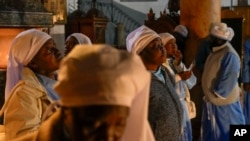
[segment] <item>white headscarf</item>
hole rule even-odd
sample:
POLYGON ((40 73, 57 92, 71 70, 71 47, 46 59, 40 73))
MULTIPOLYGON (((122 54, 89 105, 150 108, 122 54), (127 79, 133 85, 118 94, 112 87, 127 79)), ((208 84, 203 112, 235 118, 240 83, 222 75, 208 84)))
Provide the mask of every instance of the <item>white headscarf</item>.
POLYGON ((174 32, 176 32, 183 36, 183 37, 187 38, 188 34, 188 30, 187 30, 186 26, 182 25, 177 25, 174 30, 174 32))
POLYGON ((122 138, 122 141, 155 141, 147 119, 148 109, 149 90, 150 80, 150 75, 144 66, 139 56, 124 51, 118 50, 108 45, 92 45, 91 47, 88 45, 78 45, 63 59, 59 71, 58 80, 54 87, 60 96, 62 105, 68 107, 91 105, 120 105, 130 107, 130 112, 127 121, 125 131, 122 138))
POLYGON ((144 25, 141 26, 130 33, 129 34, 126 39, 126 46, 128 51, 134 53, 138 54, 153 40, 159 37, 159 36, 156 32, 149 28, 144 25))
POLYGON ((74 33, 70 35, 69 35, 66 40, 66 41, 69 40, 70 37, 75 37, 77 40, 79 44, 87 44, 91 45, 92 43, 89 37, 81 33, 74 33))
POLYGON ((17 35, 13 40, 9 51, 9 55, 7 69, 7 77, 5 91, 5 101, 7 100, 13 87, 17 84, 20 79, 22 79, 22 71, 23 67, 28 65, 28 64, 33 58, 44 44, 47 40, 51 39, 51 36, 44 32, 35 29, 31 29, 22 32, 17 35))
POLYGON ((160 36, 164 46, 165 45, 172 39, 175 39, 175 37, 169 33, 160 33, 159 36, 160 36))
POLYGON ((212 27, 211 26, 210 34, 220 39, 227 40, 227 41, 231 41, 234 36, 234 32, 232 28, 228 27, 226 23, 214 23, 212 27))

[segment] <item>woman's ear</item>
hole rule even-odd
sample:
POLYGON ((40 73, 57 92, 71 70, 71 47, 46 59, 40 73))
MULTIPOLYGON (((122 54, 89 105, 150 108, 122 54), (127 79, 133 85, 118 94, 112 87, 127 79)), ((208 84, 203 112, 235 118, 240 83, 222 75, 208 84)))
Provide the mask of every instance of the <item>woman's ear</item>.
POLYGON ((144 50, 143 50, 137 55, 141 56, 144 52, 144 50))
POLYGON ((38 67, 38 66, 35 60, 33 58, 28 64, 27 66, 30 68, 34 69, 38 67))
POLYGON ((142 51, 138 54, 141 58, 142 59, 144 59, 145 54, 144 50, 142 51))

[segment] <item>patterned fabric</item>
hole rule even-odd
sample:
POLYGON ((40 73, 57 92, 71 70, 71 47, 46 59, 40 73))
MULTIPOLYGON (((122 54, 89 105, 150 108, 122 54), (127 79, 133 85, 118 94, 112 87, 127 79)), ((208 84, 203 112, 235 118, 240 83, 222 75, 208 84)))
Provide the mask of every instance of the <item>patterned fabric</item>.
POLYGON ((156 77, 157 76, 152 75, 151 82, 150 90, 149 111, 149 121, 154 134, 156 139, 156 141, 178 141, 180 137, 181 133, 183 115, 183 111, 178 96, 175 91, 174 86, 175 82, 166 68, 162 66, 161 68, 166 82, 165 84, 156 77))

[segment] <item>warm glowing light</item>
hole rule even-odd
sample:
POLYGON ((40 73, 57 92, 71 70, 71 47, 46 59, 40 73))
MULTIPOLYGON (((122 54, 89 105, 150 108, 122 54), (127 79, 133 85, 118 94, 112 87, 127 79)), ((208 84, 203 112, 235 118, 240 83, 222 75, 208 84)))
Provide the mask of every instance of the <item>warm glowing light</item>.
POLYGON ((0 28, 0 59, 1 57, 0 62, 0 69, 5 69, 7 68, 8 54, 11 43, 15 36, 19 33, 25 30, 25 28, 0 28))

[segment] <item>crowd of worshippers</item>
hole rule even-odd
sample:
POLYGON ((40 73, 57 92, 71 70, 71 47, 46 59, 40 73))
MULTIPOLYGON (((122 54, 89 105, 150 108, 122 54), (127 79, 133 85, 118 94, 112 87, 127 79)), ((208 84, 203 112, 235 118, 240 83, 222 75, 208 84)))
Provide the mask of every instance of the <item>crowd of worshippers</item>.
POLYGON ((167 33, 158 33, 143 25, 128 34, 126 38, 126 50, 119 50, 107 44, 92 44, 90 38, 81 33, 73 33, 65 40, 65 50, 63 55, 59 52, 54 41, 50 35, 37 29, 31 29, 21 32, 13 39, 9 53, 5 94, 5 102, 0 112, 4 118, 3 131, 0 135, 2 140, 31 141, 192 141, 192 130, 191 119, 195 117, 195 106, 190 99, 190 90, 197 84, 197 79, 192 70, 195 66, 202 71, 201 83, 204 94, 201 132, 200 141, 229 141, 229 132, 230 124, 245 124, 247 120, 240 100, 241 91, 238 82, 240 70, 240 58, 230 43, 234 35, 234 31, 224 23, 212 23, 208 38, 198 53, 193 64, 188 69, 182 61, 185 42, 188 37, 188 29, 181 24, 176 27, 173 34, 167 33))

